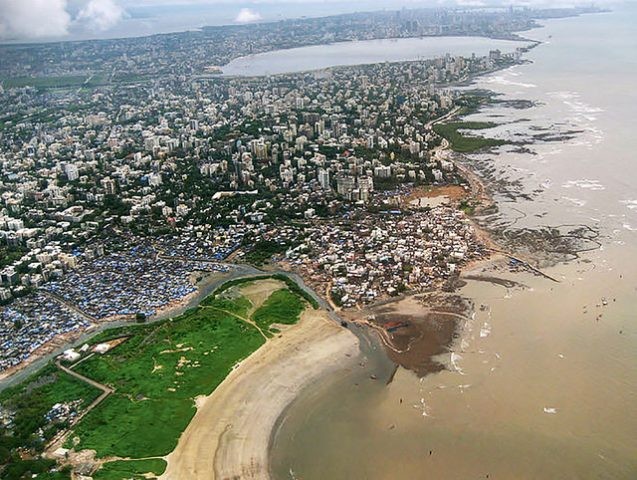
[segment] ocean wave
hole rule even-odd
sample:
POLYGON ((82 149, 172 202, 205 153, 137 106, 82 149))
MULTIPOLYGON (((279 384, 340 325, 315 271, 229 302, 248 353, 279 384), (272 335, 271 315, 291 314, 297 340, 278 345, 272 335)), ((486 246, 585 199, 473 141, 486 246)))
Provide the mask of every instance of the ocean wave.
POLYGON ((564 150, 560 148, 557 148, 544 152, 544 155, 558 155, 562 153, 563 151, 564 150))
POLYGON ((622 200, 624 201, 619 202, 627 207, 628 209, 633 210, 637 209, 637 200, 622 200))
POLYGON ((604 112, 604 109, 589 104, 581 100, 579 93, 571 91, 548 92, 549 96, 561 101, 574 114, 572 118, 574 126, 582 127, 592 133, 596 144, 600 143, 604 134, 600 129, 591 125, 598 120, 598 114, 604 112))
POLYGON ((576 100, 564 100, 563 103, 569 107, 574 111, 581 114, 591 114, 600 113, 604 111, 604 110, 598 107, 594 107, 584 102, 576 100))
POLYGON ((580 97, 578 96, 580 95, 576 92, 570 91, 557 91, 553 92, 548 92, 547 96, 548 95, 554 98, 565 100, 571 99, 580 97))
POLYGON ((562 188, 574 188, 572 187, 597 191, 600 190, 605 190, 605 186, 600 183, 600 182, 596 180, 584 179, 578 180, 570 180, 562 184, 562 188))
POLYGON ((428 409, 424 399, 425 398, 421 398, 420 403, 421 404, 420 407, 422 410, 422 416, 428 417, 429 415, 428 409))
POLYGON ((480 336, 481 338, 485 338, 489 336, 491 332, 492 327, 491 326, 488 322, 484 322, 484 323, 481 329, 480 330, 480 336))
POLYGON ((604 132, 600 129, 594 126, 589 126, 585 128, 587 132, 592 138, 593 142, 593 144, 598 144, 602 142, 605 136, 604 132))
POLYGON ((593 148, 594 143, 592 141, 588 140, 579 140, 581 141, 571 142, 570 145, 574 147, 586 147, 589 149, 593 148))
POLYGON ((497 75, 486 79, 486 82, 498 85, 512 86, 516 86, 526 88, 537 88, 537 85, 529 83, 518 82, 511 80, 507 79, 501 75, 497 75))
POLYGON ((450 361, 455 371, 461 375, 465 375, 462 369, 458 364, 459 361, 462 360, 462 356, 454 352, 451 353, 450 361))
POLYGON ((587 202, 585 200, 581 200, 576 198, 564 196, 561 197, 561 198, 575 205, 580 207, 585 206, 587 202))

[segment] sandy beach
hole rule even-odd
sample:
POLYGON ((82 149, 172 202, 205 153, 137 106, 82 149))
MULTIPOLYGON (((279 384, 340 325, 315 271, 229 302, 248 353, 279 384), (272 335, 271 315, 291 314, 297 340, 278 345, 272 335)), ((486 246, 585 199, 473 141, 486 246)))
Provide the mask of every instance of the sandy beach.
POLYGON ((342 328, 328 318, 325 311, 308 309, 303 314, 299 323, 284 330, 282 334, 272 339, 240 364, 211 395, 197 399, 198 411, 181 437, 175 450, 167 456, 168 468, 161 478, 167 480, 193 479, 199 480, 239 478, 244 479, 269 479, 268 451, 271 434, 279 417, 302 389, 324 375, 353 365, 359 352, 357 338, 348 330, 342 328))

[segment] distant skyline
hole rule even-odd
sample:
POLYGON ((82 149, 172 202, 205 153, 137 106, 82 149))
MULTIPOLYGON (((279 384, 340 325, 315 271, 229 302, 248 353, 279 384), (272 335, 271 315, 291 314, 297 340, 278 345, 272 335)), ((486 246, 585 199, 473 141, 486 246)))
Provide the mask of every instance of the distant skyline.
MULTIPOLYGON (((393 1, 367 0, 256 0, 241 1, 230 0, 0 0, 0 41, 50 41, 129 37, 190 30, 210 25, 241 24, 294 18, 323 16, 361 11, 450 6, 536 6, 551 7, 585 5, 591 4, 591 0, 509 0, 397 0, 393 1)), ((615 2, 603 0, 594 2, 597 6, 629 2, 615 2)))

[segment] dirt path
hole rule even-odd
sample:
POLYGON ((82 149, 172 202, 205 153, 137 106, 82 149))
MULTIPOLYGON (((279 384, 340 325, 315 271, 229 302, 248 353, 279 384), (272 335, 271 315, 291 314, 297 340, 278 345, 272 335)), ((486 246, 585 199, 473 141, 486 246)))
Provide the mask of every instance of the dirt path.
POLYGON ((244 322, 249 324, 257 329, 263 338, 264 338, 267 342, 268 338, 261 328, 252 320, 248 318, 239 315, 230 311, 214 307, 208 306, 204 306, 201 308, 205 309, 216 310, 214 311, 222 312, 244 322))
POLYGON ((259 325, 251 319, 252 314, 268 299, 273 292, 286 287, 285 283, 275 280, 268 279, 245 285, 239 287, 239 292, 250 301, 251 307, 246 317, 237 314, 232 312, 215 307, 205 306, 201 308, 216 310, 225 313, 249 324, 257 329, 262 336, 267 342, 269 338, 264 332, 259 325))
POLYGON ((75 417, 67 429, 62 430, 50 440, 47 446, 47 452, 53 452, 65 442, 67 435, 71 432, 72 428, 76 424, 110 395, 114 390, 106 385, 99 383, 64 366, 63 366, 59 360, 54 363, 59 369, 67 374, 84 382, 102 391, 102 394, 96 399, 76 417, 75 417))
POLYGON ((325 312, 307 309, 299 322, 268 342, 238 366, 209 397, 197 399, 198 412, 180 438, 177 448, 167 457, 168 467, 161 479, 168 480, 239 479, 268 479, 268 448, 271 434, 278 418, 304 387, 317 380, 320 376, 346 367, 354 363, 358 352, 358 341, 352 333, 330 320, 325 312))

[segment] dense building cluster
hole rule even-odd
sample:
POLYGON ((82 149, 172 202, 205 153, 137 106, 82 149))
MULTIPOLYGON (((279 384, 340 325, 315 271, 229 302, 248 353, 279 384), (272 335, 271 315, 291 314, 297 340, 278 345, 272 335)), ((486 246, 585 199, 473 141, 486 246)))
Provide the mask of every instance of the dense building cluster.
POLYGON ((286 255, 291 265, 312 282, 329 284, 332 298, 344 308, 371 302, 409 290, 417 292, 430 287, 438 281, 447 278, 457 272, 460 265, 469 260, 475 260, 487 254, 484 246, 477 241, 473 228, 462 213, 452 207, 440 206, 428 211, 404 214, 398 210, 379 215, 368 215, 358 219, 355 224, 348 222, 318 224, 305 231, 306 235, 304 241, 286 255))
MULTIPOLYGON (((267 78, 195 80, 188 82, 172 77, 121 88, 105 87, 54 92, 28 88, 9 89, 0 98, 4 111, 11 112, 0 137, 2 208, 0 212, 0 300, 6 303, 18 298, 30 326, 48 318, 32 308, 41 298, 36 289, 44 289, 58 301, 59 323, 46 331, 12 328, 18 315, 15 305, 5 306, 1 315, 10 323, 6 341, 14 340, 13 358, 22 359, 56 334, 79 330, 88 322, 75 309, 96 320, 140 314, 149 315, 195 291, 192 272, 223 269, 216 263, 238 253, 238 260, 260 259, 295 247, 308 234, 304 228, 331 219, 347 219, 354 211, 373 207, 387 190, 404 185, 445 183, 459 180, 453 164, 430 156, 430 150, 439 143, 430 122, 454 108, 456 95, 439 86, 516 61, 516 56, 493 52, 489 57, 444 57, 429 61, 341 68, 318 74, 293 74, 267 78), (262 249, 257 257, 245 253, 254 245, 262 249)), ((337 284, 346 305, 375 298, 407 282, 391 267, 384 282, 372 270, 368 283, 337 284)), ((339 245, 338 237, 325 230, 326 252, 339 245)), ((433 279, 447 270, 427 271, 433 279)), ((340 266, 334 269, 334 278, 339 278, 340 266)))
POLYGON ((196 227, 187 226, 177 235, 165 235, 152 242, 159 251, 162 257, 177 259, 195 260, 224 260, 241 246, 246 234, 254 230, 257 225, 233 225, 226 227, 212 227, 208 225, 200 225, 196 227))
POLYGON ((0 372, 16 365, 27 359, 32 352, 57 336, 85 328, 91 324, 87 318, 71 310, 59 302, 41 292, 30 295, 16 300, 10 305, 0 308, 0 372))
POLYGON ((536 24, 534 19, 577 13, 584 10, 550 11, 523 9, 448 10, 437 9, 359 14, 232 27, 205 28, 200 31, 141 38, 61 44, 0 46, 0 198, 0 295, 4 350, 19 360, 56 334, 85 328, 87 319, 152 313, 194 291, 192 272, 224 269, 218 262, 230 259, 253 261, 292 250, 290 259, 312 274, 319 272, 334 283, 345 304, 368 301, 403 286, 422 285, 449 274, 458 257, 478 254, 464 223, 451 212, 434 211, 405 226, 398 217, 384 217, 388 227, 365 226, 387 191, 412 186, 457 183, 461 180, 453 163, 430 153, 440 142, 431 123, 460 106, 458 94, 448 88, 452 83, 519 62, 521 51, 466 57, 445 56, 423 61, 335 68, 324 71, 251 78, 235 78, 213 75, 218 66, 244 54, 331 41, 428 35, 469 34, 505 38, 536 24), (326 262, 295 249, 299 245, 340 258, 326 262), (360 214, 364 215, 362 244, 371 251, 361 252, 355 238, 360 214), (379 263, 366 268, 363 261, 379 263))
POLYGON ((453 181, 456 177, 452 163, 430 158, 428 151, 439 141, 429 126, 431 121, 453 108, 454 96, 436 85, 515 61, 514 56, 494 52, 488 57, 445 57, 430 61, 334 69, 328 74, 300 74, 268 78, 208 80, 185 84, 171 80, 122 89, 74 90, 56 95, 29 89, 12 89, 1 99, 7 107, 28 110, 39 102, 57 116, 50 121, 30 121, 28 115, 6 129, 1 138, 3 208, 0 212, 0 247, 11 253, 0 263, 3 287, 0 298, 9 300, 17 288, 33 288, 62 276, 78 264, 78 252, 108 242, 111 229, 125 230, 135 236, 161 239, 158 245, 175 255, 192 256, 198 252, 221 261, 239 247, 246 232, 263 230, 255 225, 337 214, 343 202, 370 202, 374 193, 406 182, 415 184, 453 181))
POLYGON ((139 314, 151 317, 159 309, 196 291, 195 285, 190 279, 190 275, 194 272, 226 271, 227 267, 212 263, 173 261, 159 258, 151 247, 135 246, 128 251, 110 254, 82 264, 60 280, 48 283, 44 288, 97 319, 103 319, 109 317, 123 317, 139 314))

